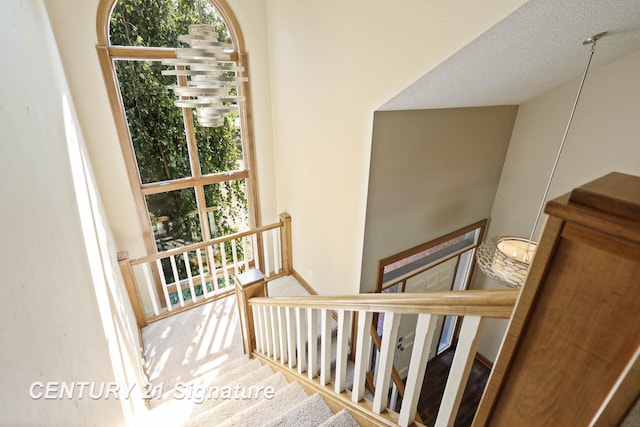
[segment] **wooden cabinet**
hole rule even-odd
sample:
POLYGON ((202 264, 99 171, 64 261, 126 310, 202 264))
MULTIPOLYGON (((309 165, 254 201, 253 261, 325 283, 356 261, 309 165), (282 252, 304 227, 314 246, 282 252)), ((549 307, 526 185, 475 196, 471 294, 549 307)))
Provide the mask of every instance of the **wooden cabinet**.
POLYGON ((474 426, 587 426, 593 421, 598 425, 618 425, 638 397, 640 388, 640 177, 612 173, 576 189, 569 194, 548 203, 545 209, 549 216, 532 267, 517 304, 504 341, 474 421, 474 426))

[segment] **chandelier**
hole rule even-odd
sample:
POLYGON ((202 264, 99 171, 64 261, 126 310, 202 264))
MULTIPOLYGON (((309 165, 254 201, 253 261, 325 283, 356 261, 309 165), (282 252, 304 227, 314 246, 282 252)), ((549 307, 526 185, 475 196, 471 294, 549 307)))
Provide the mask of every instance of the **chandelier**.
POLYGON ((546 186, 529 239, 510 236, 497 237, 485 240, 477 249, 476 258, 479 267, 483 273, 499 282, 501 285, 513 288, 520 288, 524 283, 537 248, 537 243, 533 239, 534 233, 544 207, 551 183, 557 167, 573 118, 584 84, 595 49, 597 41, 608 33, 602 32, 585 40, 582 45, 590 45, 591 49, 578 91, 546 186))
POLYGON ((224 125, 224 118, 234 112, 238 111, 238 102, 243 101, 244 97, 237 95, 237 87, 239 83, 247 81, 247 77, 239 77, 238 73, 245 71, 243 67, 231 61, 230 53, 234 51, 233 44, 218 41, 218 35, 213 26, 202 24, 191 24, 189 28, 189 33, 178 37, 179 41, 188 44, 188 48, 176 48, 176 58, 162 60, 163 65, 173 65, 174 69, 161 71, 163 75, 172 75, 178 77, 178 84, 170 86, 176 95, 175 106, 182 108, 195 109, 198 123, 204 127, 218 127, 224 125))

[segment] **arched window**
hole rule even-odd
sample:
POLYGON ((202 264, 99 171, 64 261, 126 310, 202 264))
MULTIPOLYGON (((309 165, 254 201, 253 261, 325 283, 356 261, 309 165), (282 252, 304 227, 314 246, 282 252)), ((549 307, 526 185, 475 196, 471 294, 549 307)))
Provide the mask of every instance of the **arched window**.
POLYGON ((251 127, 249 121, 249 82, 240 83, 235 90, 246 99, 239 106, 239 112, 225 118, 224 126, 213 128, 198 126, 194 110, 178 108, 174 104, 175 97, 170 85, 185 85, 184 77, 164 76, 160 71, 171 68, 161 63, 163 59, 176 57, 175 48, 182 47, 177 36, 188 33, 188 24, 204 23, 215 26, 221 40, 233 43, 235 50, 231 55, 232 60, 246 67, 241 76, 247 77, 247 60, 240 31, 230 10, 223 0, 102 0, 99 7, 97 25, 99 43, 97 49, 142 227, 147 251, 151 253, 230 234, 259 224, 258 204, 251 127))

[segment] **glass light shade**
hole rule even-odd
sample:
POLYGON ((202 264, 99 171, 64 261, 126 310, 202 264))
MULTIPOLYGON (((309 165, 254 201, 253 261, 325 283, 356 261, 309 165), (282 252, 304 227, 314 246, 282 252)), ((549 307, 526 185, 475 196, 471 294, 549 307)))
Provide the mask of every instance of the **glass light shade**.
POLYGON ((478 247, 476 258, 479 266, 483 273, 496 280, 502 285, 513 288, 520 288, 524 284, 529 268, 531 262, 537 248, 536 242, 521 238, 508 236, 489 239, 484 242, 478 247))
POLYGON ((242 82, 246 82, 248 78, 238 76, 238 73, 244 71, 244 67, 229 62, 230 58, 229 52, 233 50, 233 45, 218 41, 218 35, 213 26, 201 24, 189 25, 189 35, 178 36, 179 41, 189 44, 190 48, 181 48, 176 50, 176 59, 164 59, 163 65, 173 65, 175 69, 162 71, 162 75, 173 75, 187 80, 181 84, 171 86, 176 96, 175 105, 181 108, 195 108, 198 122, 201 126, 210 127, 216 127, 224 125, 224 117, 238 110, 238 102, 243 101, 244 97, 232 94, 232 88, 237 86, 242 82))

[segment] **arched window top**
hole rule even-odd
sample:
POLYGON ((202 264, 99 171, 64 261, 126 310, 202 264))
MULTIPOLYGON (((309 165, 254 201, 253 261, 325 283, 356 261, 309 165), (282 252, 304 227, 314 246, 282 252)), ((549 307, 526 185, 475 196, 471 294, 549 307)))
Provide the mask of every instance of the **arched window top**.
POLYGON ((199 23, 213 25, 218 33, 220 41, 232 43, 238 52, 244 51, 244 42, 234 15, 224 0, 101 0, 97 17, 97 25, 99 45, 147 47, 166 47, 170 48, 185 47, 178 40, 179 35, 187 34, 189 25, 199 23))
POLYGON ((188 26, 192 24, 203 24, 212 25, 218 34, 220 40, 231 44, 231 39, 224 21, 212 4, 207 1, 179 0, 117 0, 112 11, 109 23, 109 29, 110 45, 123 46, 158 47, 181 47, 182 43, 178 42, 178 36, 188 33, 188 26))

